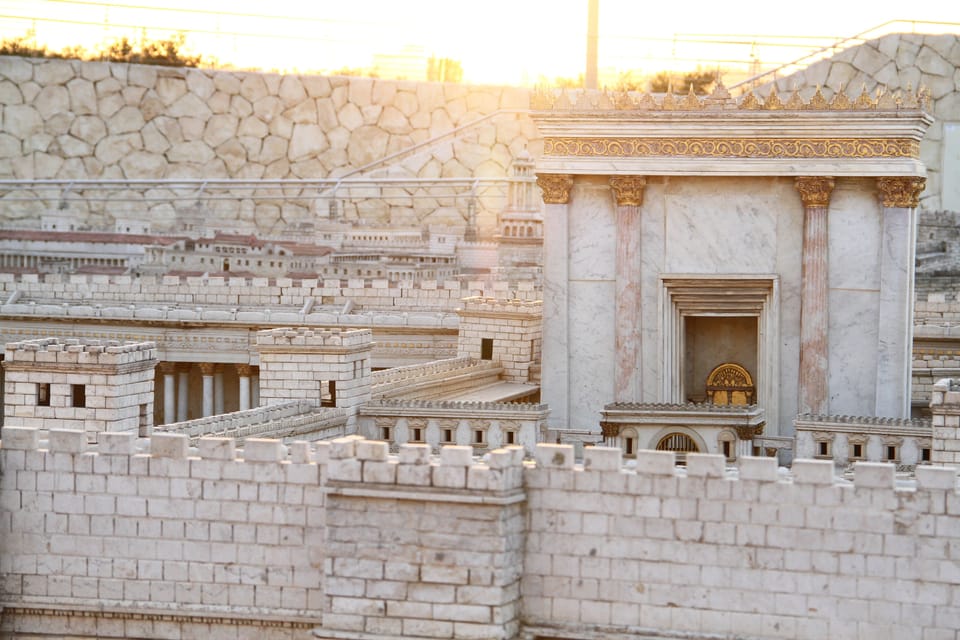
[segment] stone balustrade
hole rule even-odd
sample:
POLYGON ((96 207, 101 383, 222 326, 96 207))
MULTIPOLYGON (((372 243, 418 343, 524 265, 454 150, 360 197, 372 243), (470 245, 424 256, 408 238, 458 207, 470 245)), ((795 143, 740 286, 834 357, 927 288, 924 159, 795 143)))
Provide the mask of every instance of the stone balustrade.
POLYGON ((893 463, 902 471, 915 469, 918 465, 929 464, 932 458, 931 425, 930 420, 852 416, 826 416, 805 414, 797 417, 794 422, 796 431, 795 446, 795 455, 800 458, 814 458, 828 460, 841 467, 860 461, 893 463))

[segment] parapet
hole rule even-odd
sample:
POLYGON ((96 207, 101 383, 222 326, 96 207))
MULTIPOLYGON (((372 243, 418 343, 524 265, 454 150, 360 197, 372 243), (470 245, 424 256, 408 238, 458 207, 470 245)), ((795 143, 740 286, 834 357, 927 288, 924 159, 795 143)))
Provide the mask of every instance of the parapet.
POLYGON ((495 315, 505 315, 542 316, 543 304, 542 300, 503 299, 483 296, 470 296, 462 299, 463 307, 457 310, 460 315, 468 314, 495 315))
POLYGON ((320 330, 301 327, 291 328, 287 327, 259 331, 257 335, 257 345, 260 350, 275 348, 286 350, 290 348, 327 348, 331 347, 346 348, 372 348, 372 331, 368 329, 354 329, 348 330, 333 328, 320 330))
POLYGON ((5 348, 5 362, 8 367, 16 363, 33 365, 46 363, 55 364, 73 364, 87 366, 111 366, 150 362, 156 359, 156 344, 152 342, 127 342, 74 339, 43 338, 6 343, 5 348))

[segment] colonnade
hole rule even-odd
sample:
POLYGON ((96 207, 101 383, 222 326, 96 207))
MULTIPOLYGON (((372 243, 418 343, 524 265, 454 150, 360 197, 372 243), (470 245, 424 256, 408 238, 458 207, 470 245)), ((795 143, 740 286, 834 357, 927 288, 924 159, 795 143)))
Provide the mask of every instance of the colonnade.
POLYGON ((163 412, 161 418, 162 424, 181 422, 198 417, 206 417, 224 413, 227 390, 224 383, 224 375, 227 367, 235 367, 238 381, 237 386, 238 410, 245 410, 259 406, 259 368, 248 364, 188 363, 163 362, 158 365, 158 369, 163 378, 163 412), (190 373, 195 368, 199 371, 201 379, 201 416, 189 416, 190 402, 192 398, 190 383, 190 373))

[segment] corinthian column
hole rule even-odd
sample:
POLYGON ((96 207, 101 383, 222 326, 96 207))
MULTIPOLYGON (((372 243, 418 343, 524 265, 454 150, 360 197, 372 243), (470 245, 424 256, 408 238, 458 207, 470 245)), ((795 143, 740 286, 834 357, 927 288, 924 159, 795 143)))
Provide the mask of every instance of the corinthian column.
POLYGON ((616 200, 615 311, 615 379, 614 400, 618 402, 640 401, 641 383, 640 375, 641 345, 641 306, 640 283, 641 261, 640 236, 640 213, 646 182, 643 176, 612 176, 609 181, 616 200))
POLYGON ((251 383, 252 367, 248 364, 236 364, 239 381, 239 388, 238 392, 239 398, 239 411, 247 410, 251 408, 251 383))
POLYGON ((176 367, 175 363, 169 362, 161 362, 158 366, 159 371, 163 376, 164 397, 163 410, 163 423, 168 424, 176 421, 176 390, 175 379, 176 367))
POLYGON ((828 309, 829 287, 828 238, 828 209, 830 197, 835 183, 832 177, 798 177, 795 182, 804 206, 802 262, 801 310, 799 384, 799 413, 827 414, 829 409, 828 370, 828 334, 829 316, 828 309))
POLYGON ((569 285, 568 256, 569 237, 568 210, 573 177, 565 174, 537 174, 537 184, 541 188, 544 205, 544 283, 542 373, 542 393, 544 401, 551 405, 551 413, 547 423, 552 427, 567 427, 569 420, 569 375, 567 351, 568 345, 568 289, 569 285))
POLYGON ((920 177, 881 177, 877 181, 882 207, 881 257, 880 270, 880 311, 878 321, 877 367, 875 412, 877 416, 905 418, 910 416, 913 319, 916 212, 920 195, 925 185, 925 179, 920 177))

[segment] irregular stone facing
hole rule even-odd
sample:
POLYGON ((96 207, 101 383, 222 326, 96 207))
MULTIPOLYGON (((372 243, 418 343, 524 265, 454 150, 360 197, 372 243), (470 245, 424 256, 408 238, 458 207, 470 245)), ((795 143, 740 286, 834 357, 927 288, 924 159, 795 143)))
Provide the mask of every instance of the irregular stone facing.
MULTIPOLYGON (((418 177, 507 176, 510 160, 538 138, 535 126, 525 115, 504 114, 449 137, 451 131, 502 110, 526 109, 530 103, 527 89, 490 86, 476 87, 361 78, 284 75, 178 68, 160 68, 134 64, 33 59, 4 56, 0 57, 0 101, 5 138, 0 145, 0 178, 125 179, 190 177, 259 178, 284 179, 337 177, 438 136, 442 143, 401 156, 390 163, 392 176, 418 177)), ((270 220, 293 222, 313 215, 285 202, 270 220)), ((28 206, 4 207, 5 219, 25 219, 32 213, 28 206)), ((444 210, 429 221, 463 225, 457 212, 444 210)), ((242 220, 240 206, 227 206, 216 214, 226 221, 242 220)), ((420 223, 436 205, 413 213, 420 223)), ((247 224, 268 226, 260 215, 247 224)), ((88 206, 81 206, 80 213, 95 216, 88 206)))

